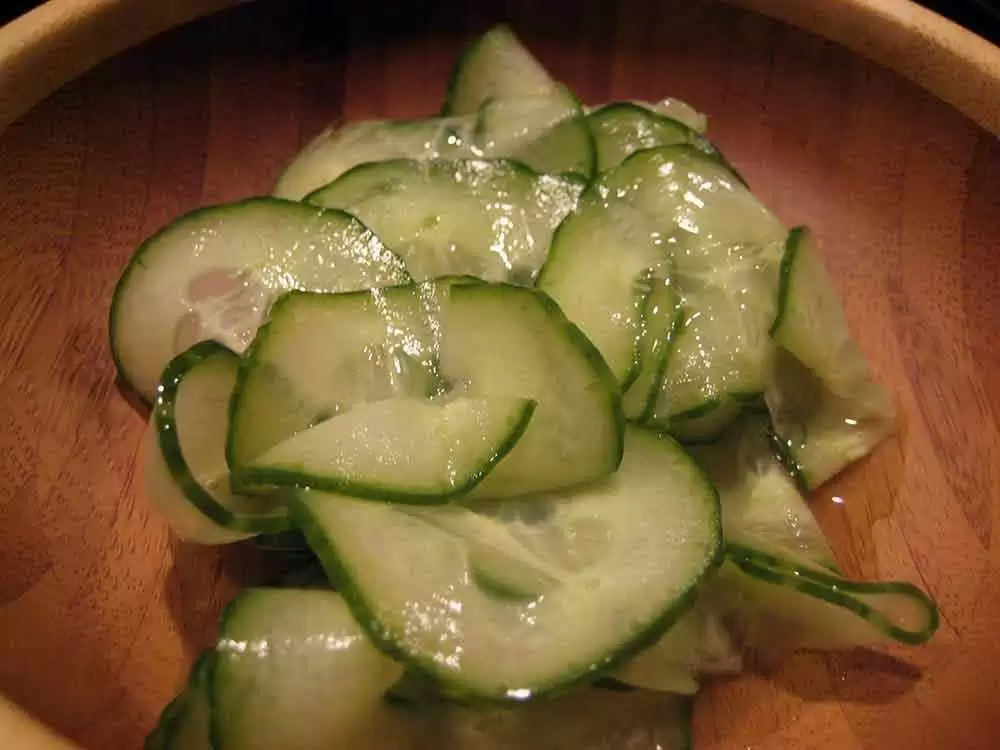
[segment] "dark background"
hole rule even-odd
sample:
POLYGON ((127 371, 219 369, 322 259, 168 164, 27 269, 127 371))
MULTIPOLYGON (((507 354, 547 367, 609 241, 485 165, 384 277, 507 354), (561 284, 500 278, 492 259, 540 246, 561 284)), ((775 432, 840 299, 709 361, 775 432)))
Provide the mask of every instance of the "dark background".
MULTIPOLYGON (((919 0, 922 4, 964 25, 1000 45, 1000 0, 919 0)), ((5 23, 38 4, 38 0, 0 0, 0 23, 5 23)), ((803 0, 811 2, 823 2, 826 0, 803 0)))

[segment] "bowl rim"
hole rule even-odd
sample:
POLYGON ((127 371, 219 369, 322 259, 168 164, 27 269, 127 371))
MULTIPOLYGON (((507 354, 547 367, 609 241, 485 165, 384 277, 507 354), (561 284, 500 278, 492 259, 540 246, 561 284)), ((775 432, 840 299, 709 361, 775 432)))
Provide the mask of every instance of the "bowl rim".
MULTIPOLYGON (((839 44, 898 73, 947 102, 989 132, 1000 137, 1000 47, 910 0, 828 0, 822 3, 797 0, 721 0, 726 3, 776 19, 839 44)), ((173 0, 169 2, 136 3, 131 0, 49 0, 0 28, 0 133, 54 91, 101 62, 164 31, 184 23, 251 0, 173 0)), ((76 747, 0 695, 0 738, 25 750, 71 750, 76 747)))

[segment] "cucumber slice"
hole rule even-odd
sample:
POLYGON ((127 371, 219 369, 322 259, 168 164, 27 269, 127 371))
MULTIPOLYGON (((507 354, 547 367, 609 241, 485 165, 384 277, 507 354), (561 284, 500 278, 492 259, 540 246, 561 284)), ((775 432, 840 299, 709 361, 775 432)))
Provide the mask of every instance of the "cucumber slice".
POLYGON ((677 443, 634 428, 627 433, 627 447, 621 469, 608 482, 550 499, 544 523, 548 537, 565 548, 576 564, 565 568, 558 586, 527 601, 498 598, 480 590, 471 574, 467 547, 460 539, 392 505, 352 500, 311 491, 300 492, 293 512, 309 541, 359 619, 380 645, 436 679, 450 691, 474 697, 516 701, 592 678, 656 639, 689 607, 700 579, 716 564, 721 547, 717 495, 704 476, 677 443))
POLYGON ((471 155, 474 151, 474 132, 479 118, 471 116, 414 120, 387 120, 365 121, 347 124, 341 127, 332 125, 323 130, 308 143, 285 168, 271 191, 274 196, 299 201, 318 188, 331 182, 349 170, 361 164, 385 160, 454 157, 471 155))
POLYGON ((624 424, 618 391, 599 353, 548 297, 535 291, 505 284, 453 286, 441 317, 441 371, 456 392, 472 397, 513 397, 537 401, 536 411, 523 435, 505 459, 470 493, 469 498, 503 497, 554 490, 599 479, 615 471, 621 461, 624 424))
POLYGON ((636 331, 641 328, 641 285, 645 273, 664 274, 668 268, 676 285, 686 317, 665 372, 649 422, 665 430, 728 401, 740 402, 763 391, 773 347, 767 331, 774 318, 779 266, 786 234, 779 223, 726 168, 688 145, 674 145, 636 152, 617 167, 601 175, 585 192, 576 211, 567 218, 557 232, 539 284, 591 338, 622 383, 628 384, 638 364, 636 331))
POLYGON ((498 25, 489 30, 470 45, 457 61, 450 75, 446 98, 441 111, 446 115, 459 115, 475 112, 488 101, 526 98, 548 95, 556 85, 546 70, 520 42, 508 26, 498 25))
POLYGON ((458 398, 446 403, 401 397, 359 406, 299 433, 248 463, 242 474, 250 484, 311 487, 369 499, 407 503, 442 503, 463 494, 480 482, 506 455, 521 437, 534 411, 535 402, 516 398, 458 398))
POLYGON ((640 104, 631 102, 613 102, 590 112, 587 118, 595 143, 598 173, 617 166, 629 156, 639 150, 679 144, 688 144, 729 167, 713 144, 699 132, 684 123, 640 104))
POLYGON ((830 547, 816 520, 792 478, 771 451, 768 419, 765 415, 746 415, 735 424, 717 444, 693 449, 693 455, 712 480, 720 493, 724 533, 727 544, 741 545, 819 566, 837 572, 838 567, 830 547))
POLYGON ((864 456, 894 430, 895 409, 886 391, 872 380, 864 354, 850 337, 840 300, 807 228, 799 227, 790 231, 782 263, 778 310, 770 333, 783 350, 776 359, 775 375, 766 395, 778 448, 808 490, 819 486, 851 463, 864 456))
POLYGON ((404 264, 355 218, 343 213, 270 198, 254 198, 243 202, 200 209, 180 217, 141 244, 118 280, 110 310, 111 349, 120 376, 150 403, 155 396, 155 388, 164 367, 178 353, 201 340, 214 339, 239 352, 246 347, 275 295, 290 289, 341 291, 405 283, 409 280, 404 264))
POLYGON ((684 100, 673 97, 667 97, 654 103, 633 102, 654 111, 659 114, 683 124, 700 134, 704 134, 708 128, 708 119, 706 115, 684 100))
POLYGON ((698 678, 704 674, 735 674, 742 670, 742 656, 731 635, 723 625, 721 616, 699 602, 696 607, 679 619, 656 644, 638 654, 614 672, 615 679, 628 685, 641 688, 685 695, 694 695, 698 690, 698 678))
POLYGON ((211 690, 213 734, 217 750, 283 750, 325 750, 336 747, 362 747, 373 726, 378 726, 384 692, 403 675, 402 667, 380 654, 367 640, 338 593, 314 589, 248 589, 229 605, 220 625, 211 690))
POLYGON ((255 459, 297 433, 361 404, 398 396, 433 396, 441 386, 437 366, 436 334, 427 315, 426 298, 416 286, 330 295, 292 292, 274 302, 268 321, 258 332, 241 365, 230 405, 230 428, 227 439, 227 461, 237 485, 250 486, 242 471, 255 459))
POLYGON ((236 381, 241 358, 219 343, 206 341, 198 343, 172 360, 165 369, 159 386, 151 420, 157 432, 160 459, 167 468, 172 482, 158 481, 159 471, 147 472, 147 488, 152 496, 164 495, 155 501, 160 507, 175 502, 172 498, 179 489, 201 519, 192 525, 178 524, 176 530, 179 535, 193 541, 202 539, 209 543, 214 540, 243 538, 246 534, 275 533, 288 529, 289 525, 284 506, 273 496, 240 496, 232 492, 225 455, 229 403, 236 381), (230 536, 222 530, 237 532, 230 536))
POLYGON ((589 179, 595 170, 596 162, 595 143, 581 104, 574 94, 564 86, 556 84, 545 94, 508 99, 504 98, 490 99, 482 105, 476 127, 476 144, 484 156, 498 157, 506 156, 522 162, 540 172, 551 173, 572 173, 589 179))
POLYGON ((600 177, 581 196, 578 208, 565 219, 555 233, 548 257, 539 275, 538 288, 553 298, 569 319, 579 326, 601 354, 620 386, 626 388, 637 376, 642 364, 640 343, 645 325, 653 325, 644 319, 654 281, 669 277, 669 258, 653 220, 624 203, 607 200, 600 177))
POLYGON ((401 255, 415 280, 465 274, 493 281, 517 281, 530 286, 545 259, 554 229, 575 206, 583 185, 579 179, 540 175, 515 161, 463 160, 398 160, 360 165, 306 197, 309 202, 329 208, 340 208, 357 216, 401 255))
POLYGON ((911 645, 925 643, 937 630, 940 619, 935 605, 917 586, 904 582, 860 582, 850 581, 801 561, 769 554, 747 546, 728 543, 725 579, 732 588, 730 600, 738 603, 738 612, 746 644, 764 651, 803 649, 810 650, 840 649, 873 644, 892 640, 911 645))
POLYGON ((406 287, 345 295, 289 294, 274 304, 268 323, 261 328, 242 365, 232 400, 228 459, 235 480, 242 486, 254 486, 245 472, 251 461, 293 435, 359 404, 396 396, 427 397, 441 394, 490 399, 528 399, 537 402, 535 416, 506 458, 473 491, 474 497, 493 497, 544 491, 598 479, 614 471, 621 457, 622 423, 618 393, 597 352, 548 299, 535 291, 515 286, 453 281, 419 287, 406 287))

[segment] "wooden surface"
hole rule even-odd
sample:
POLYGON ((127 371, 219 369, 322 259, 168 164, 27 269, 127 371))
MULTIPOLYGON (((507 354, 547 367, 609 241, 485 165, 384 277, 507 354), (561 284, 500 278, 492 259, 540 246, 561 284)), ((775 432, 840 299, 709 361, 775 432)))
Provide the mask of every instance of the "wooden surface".
MULTIPOLYGON (((463 41, 494 19, 483 2, 473 10, 448 5, 390 14, 384 1, 342 11, 328 3, 260 1, 166 35, 101 67, 53 95, 0 137, 0 691, 87 748, 136 748, 198 651, 210 642, 216 616, 237 587, 274 575, 266 554, 193 548, 173 541, 138 491, 133 467, 143 419, 117 390, 106 341, 106 312, 116 275, 139 240, 189 207, 267 191, 283 163, 305 139, 331 119, 430 114, 441 99, 446 72, 463 41)), ((927 647, 890 649, 886 655, 800 655, 749 676, 716 682, 700 697, 696 712, 697 748, 994 748, 1000 745, 1000 417, 1000 189, 1000 143, 958 113, 904 80, 833 45, 744 11, 691 1, 560 2, 507 2, 505 15, 550 68, 591 103, 613 98, 683 97, 710 115, 710 133, 784 222, 812 225, 845 296, 848 317, 880 378, 892 385, 904 416, 901 434, 815 497, 814 506, 847 572, 866 578, 901 578, 921 583, 941 604, 942 630, 927 647)))

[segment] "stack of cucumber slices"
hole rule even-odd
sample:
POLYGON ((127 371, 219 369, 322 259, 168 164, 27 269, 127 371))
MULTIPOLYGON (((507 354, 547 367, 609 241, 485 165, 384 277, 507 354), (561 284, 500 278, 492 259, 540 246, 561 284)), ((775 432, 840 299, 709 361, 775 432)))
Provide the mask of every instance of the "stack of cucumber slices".
POLYGON ((844 579, 803 495, 867 453, 893 428, 893 408, 848 332, 836 292, 808 230, 783 228, 704 133, 704 118, 680 102, 616 102, 588 110, 532 57, 507 28, 499 26, 475 42, 456 64, 440 118, 356 123, 323 132, 290 163, 270 196, 201 209, 181 217, 143 243, 120 277, 110 314, 111 347, 120 375, 153 409, 141 451, 147 495, 180 538, 208 545, 279 536, 301 540, 304 572, 278 587, 246 590, 225 611, 214 650, 205 653, 147 741, 148 748, 216 749, 690 747, 691 697, 709 674, 740 671, 746 651, 924 642, 938 627, 935 604, 908 582, 864 583, 844 579))

